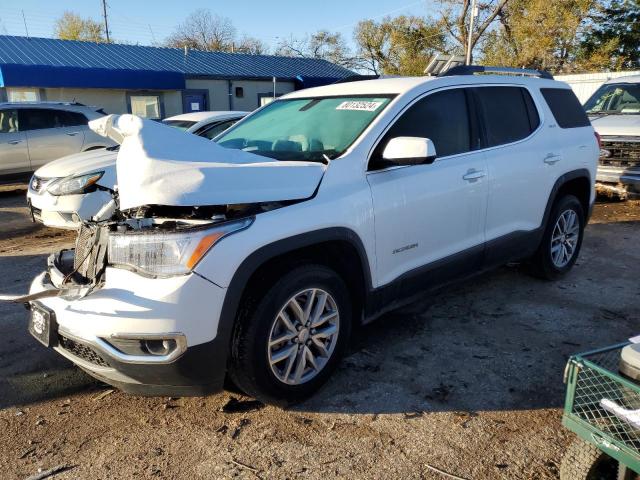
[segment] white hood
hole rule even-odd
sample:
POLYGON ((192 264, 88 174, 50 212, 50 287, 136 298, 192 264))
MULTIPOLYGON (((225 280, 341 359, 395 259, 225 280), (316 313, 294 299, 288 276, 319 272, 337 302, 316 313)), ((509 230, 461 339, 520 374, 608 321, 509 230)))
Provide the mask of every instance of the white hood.
POLYGON ((132 115, 110 115, 90 122, 89 126, 93 131, 118 141, 122 139, 116 162, 120 209, 124 210, 150 204, 180 206, 221 205, 304 199, 313 195, 327 166, 314 162, 286 162, 273 160, 243 151, 224 148, 205 138, 185 134, 174 128, 132 115))
POLYGON ((48 163, 38 169, 35 173, 38 177, 45 178, 58 178, 89 173, 96 171, 104 171, 107 169, 114 169, 116 160, 117 152, 105 149, 97 149, 70 155, 63 157, 48 163))
POLYGON ((640 136, 640 114, 610 114, 606 115, 596 115, 590 116, 591 123, 596 131, 602 136, 640 136))

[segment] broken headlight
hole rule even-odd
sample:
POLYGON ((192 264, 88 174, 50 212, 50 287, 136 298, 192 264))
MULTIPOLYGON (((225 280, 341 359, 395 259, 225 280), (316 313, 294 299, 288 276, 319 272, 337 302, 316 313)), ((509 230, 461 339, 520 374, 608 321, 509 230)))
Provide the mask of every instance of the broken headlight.
POLYGON ((108 260, 111 265, 129 267, 152 276, 173 276, 189 273, 213 246, 221 239, 226 236, 249 227, 253 219, 247 218, 242 220, 220 224, 212 228, 195 229, 179 232, 141 232, 111 233, 109 237, 108 252, 108 260))
POLYGON ((57 196, 76 194, 83 193, 90 187, 94 185, 103 175, 105 171, 101 171, 83 175, 66 177, 51 183, 46 190, 51 194, 57 196))

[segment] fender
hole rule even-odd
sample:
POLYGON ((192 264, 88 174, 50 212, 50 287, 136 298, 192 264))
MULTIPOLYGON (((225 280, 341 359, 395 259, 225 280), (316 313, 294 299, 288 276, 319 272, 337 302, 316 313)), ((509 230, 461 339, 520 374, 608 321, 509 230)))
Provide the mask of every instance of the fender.
POLYGON ((371 274, 367 252, 360 238, 353 230, 343 227, 333 227, 309 232, 278 240, 264 246, 250 254, 240 265, 234 274, 226 293, 219 320, 218 328, 213 347, 215 359, 215 365, 225 365, 230 351, 230 343, 235 321, 245 287, 251 277, 261 265, 271 259, 291 251, 329 241, 345 241, 355 248, 358 253, 362 267, 365 284, 365 295, 373 289, 371 274))
MULTIPOLYGON (((542 231, 546 225, 554 203, 555 203, 557 195, 563 185, 572 180, 579 178, 585 178, 589 180, 589 184, 593 185, 589 169, 583 168, 570 171, 560 176, 556 181, 549 195, 549 198, 546 206, 541 225, 542 231)), ((589 204, 587 213, 585 212, 587 221, 589 219, 593 205, 589 196, 589 204)))

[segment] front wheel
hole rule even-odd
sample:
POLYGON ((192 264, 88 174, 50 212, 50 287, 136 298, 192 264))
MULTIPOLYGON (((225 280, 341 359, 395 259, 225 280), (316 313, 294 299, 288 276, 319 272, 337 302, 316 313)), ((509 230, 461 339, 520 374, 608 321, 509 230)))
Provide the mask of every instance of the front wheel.
POLYGON ((233 337, 229 373, 233 381, 240 389, 266 403, 287 403, 299 401, 314 393, 329 377, 337 365, 347 346, 351 328, 351 307, 347 288, 343 281, 333 270, 321 265, 310 265, 294 269, 283 276, 261 295, 257 292, 251 292, 247 304, 254 305, 239 315, 233 337))
POLYGON ((533 273, 537 276, 550 280, 558 278, 568 272, 576 262, 582 243, 585 225, 585 217, 582 205, 574 195, 566 195, 559 199, 553 207, 545 228, 540 246, 530 261, 533 273))

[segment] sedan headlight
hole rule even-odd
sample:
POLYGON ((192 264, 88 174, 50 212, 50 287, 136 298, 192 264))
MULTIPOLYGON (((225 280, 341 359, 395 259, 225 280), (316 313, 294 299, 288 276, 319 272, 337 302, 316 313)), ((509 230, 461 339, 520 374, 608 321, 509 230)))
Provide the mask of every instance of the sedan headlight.
POLYGON ((101 171, 83 175, 66 177, 51 183, 47 188, 48 192, 53 195, 58 196, 83 193, 90 187, 96 183, 103 175, 105 171, 101 171))
POLYGON ((224 237, 238 231, 248 228, 253 221, 252 217, 242 220, 225 223, 212 228, 196 229, 180 232, 143 232, 113 233, 109 235, 108 252, 108 260, 111 265, 128 267, 149 275, 166 277, 189 273, 215 244, 224 237))

